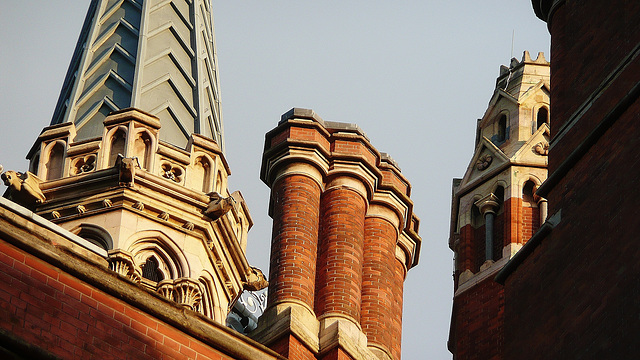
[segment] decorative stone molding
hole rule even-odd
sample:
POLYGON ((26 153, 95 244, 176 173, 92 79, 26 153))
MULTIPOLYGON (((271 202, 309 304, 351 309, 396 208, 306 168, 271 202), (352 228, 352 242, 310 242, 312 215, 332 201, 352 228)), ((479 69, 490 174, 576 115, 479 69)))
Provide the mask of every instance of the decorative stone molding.
POLYGON ((58 211, 52 211, 51 213, 51 217, 54 219, 58 219, 62 216, 61 215, 58 211))
POLYGON ((174 300, 174 287, 173 280, 169 279, 165 280, 163 280, 159 282, 157 288, 157 292, 164 297, 170 300, 174 300))
POLYGON ((170 217, 169 213, 163 212, 162 213, 158 215, 158 218, 162 219, 164 221, 168 221, 170 217))
POLYGON ((96 169, 96 154, 91 154, 86 156, 77 158, 73 160, 70 171, 70 175, 75 176, 90 172, 96 169))
POLYGON ((488 168, 491 164, 493 160, 493 156, 490 154, 486 154, 482 156, 481 156, 476 163, 476 169, 480 171, 482 171, 488 168))
POLYGON ((82 205, 78 205, 76 208, 77 213, 80 214, 84 214, 86 211, 86 207, 82 205))
POLYGON ((181 278, 174 281, 173 288, 173 292, 174 300, 183 306, 192 310, 197 310, 200 303, 202 299, 201 291, 198 283, 188 278, 181 278))
POLYGON ((46 199, 40 188, 41 181, 36 176, 29 172, 21 173, 9 170, 3 173, 0 176, 5 185, 9 187, 9 199, 28 208, 32 208, 37 205, 43 203, 46 199))
POLYGON ((139 201, 132 205, 133 209, 134 208, 141 211, 144 210, 144 205, 143 203, 139 201))
POLYGON ((172 164, 168 162, 164 162, 161 167, 160 175, 164 178, 173 181, 177 183, 181 183, 183 174, 184 174, 184 170, 180 167, 172 164))
POLYGON ((119 274, 130 279, 136 283, 140 283, 141 279, 141 270, 135 263, 131 254, 125 251, 121 250, 110 250, 108 256, 109 268, 119 274))
POLYGON ((459 278, 459 282, 460 284, 464 283, 474 276, 474 273, 469 269, 466 270, 460 274, 459 278))
POLYGON ((112 207, 113 205, 112 201, 109 199, 104 199, 102 203, 103 207, 108 208, 112 207))
POLYGON ((547 142, 540 142, 533 146, 532 151, 537 154, 542 156, 546 156, 548 155, 549 143, 547 142))
POLYGON ((185 229, 190 230, 188 231, 193 231, 195 227, 195 225, 191 222, 188 222, 184 223, 182 227, 185 229))
POLYGON ((476 201, 475 204, 483 215, 489 212, 495 213, 499 207, 499 199, 495 195, 491 193, 483 198, 476 201))

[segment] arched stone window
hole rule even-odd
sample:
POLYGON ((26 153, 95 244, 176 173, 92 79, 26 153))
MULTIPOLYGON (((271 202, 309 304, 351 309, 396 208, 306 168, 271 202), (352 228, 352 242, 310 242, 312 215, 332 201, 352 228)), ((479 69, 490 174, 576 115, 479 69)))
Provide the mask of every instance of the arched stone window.
POLYGON ((148 170, 151 165, 152 147, 152 139, 148 132, 144 131, 140 131, 137 135, 134 144, 133 156, 138 157, 139 162, 142 169, 148 170))
POLYGON ((53 180, 61 178, 63 174, 64 159, 65 147, 65 143, 62 141, 56 141, 50 148, 48 155, 48 160, 46 163, 46 180, 53 180))
POLYGON ((498 142, 502 142, 506 140, 507 136, 507 118, 506 114, 502 114, 499 119, 498 122, 497 127, 496 138, 498 142))
POLYGON ((215 186, 215 192, 220 193, 218 194, 222 193, 223 184, 222 183, 222 176, 220 172, 218 172, 216 177, 215 186))
POLYGON ((536 121, 536 129, 539 129, 544 123, 548 124, 549 118, 549 116, 548 111, 546 107, 540 107, 537 112, 536 121))
POLYGON ((110 139, 109 152, 109 156, 108 167, 113 167, 116 163, 117 158, 119 154, 125 155, 126 139, 126 131, 120 128, 114 132, 110 139))
POLYGON ((528 180, 523 184, 522 191, 522 241, 525 242, 538 230, 540 223, 540 212, 538 208, 537 201, 535 194, 536 189, 536 185, 533 180, 528 180))
POLYGON ((523 205, 526 206, 531 207, 535 207, 536 205, 536 201, 534 200, 535 186, 534 182, 530 180, 527 180, 523 186, 522 195, 523 205))
POLYGON ((111 236, 106 230, 99 226, 92 224, 88 224, 84 223, 79 225, 73 232, 82 238, 92 243, 105 250, 111 250, 113 247, 113 241, 111 236))
POLYGON ((212 167, 211 162, 205 156, 201 156, 196 159, 192 171, 190 183, 198 190, 200 190, 205 193, 209 193, 211 190, 211 177, 212 167))
POLYGON ((160 265, 158 261, 155 256, 149 256, 144 264, 141 265, 142 273, 142 277, 146 279, 150 280, 154 282, 159 282, 164 280, 164 275, 160 269, 160 265))

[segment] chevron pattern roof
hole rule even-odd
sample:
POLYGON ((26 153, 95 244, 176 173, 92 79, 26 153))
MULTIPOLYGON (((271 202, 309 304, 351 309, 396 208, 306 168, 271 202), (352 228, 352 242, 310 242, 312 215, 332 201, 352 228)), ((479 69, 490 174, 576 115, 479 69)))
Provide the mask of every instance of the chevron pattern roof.
POLYGON ((178 146, 185 146, 191 133, 197 133, 212 138, 223 148, 223 125, 220 107, 219 84, 211 7, 211 0, 92 0, 52 120, 51 125, 67 122, 74 122, 77 129, 76 141, 102 136, 102 122, 110 112, 129 107, 134 107, 159 117, 162 124, 162 140, 178 146))

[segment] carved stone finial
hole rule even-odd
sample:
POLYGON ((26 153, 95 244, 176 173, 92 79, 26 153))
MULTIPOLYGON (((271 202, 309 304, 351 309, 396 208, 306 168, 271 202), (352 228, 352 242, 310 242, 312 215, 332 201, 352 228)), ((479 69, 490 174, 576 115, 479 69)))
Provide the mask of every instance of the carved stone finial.
POLYGON ((257 291, 266 288, 269 284, 265 276, 260 269, 255 267, 251 267, 247 277, 247 282, 244 283, 244 289, 250 291, 257 291))
POLYGON ((9 187, 8 198, 13 201, 28 208, 32 208, 39 204, 43 203, 46 199, 40 188, 40 180, 29 172, 23 173, 12 171, 5 171, 0 177, 3 181, 5 185, 9 187))
POLYGON ((205 215, 213 220, 216 220, 229 211, 235 205, 236 201, 233 197, 223 198, 218 192, 212 192, 208 194, 210 201, 207 208, 204 212, 205 215))

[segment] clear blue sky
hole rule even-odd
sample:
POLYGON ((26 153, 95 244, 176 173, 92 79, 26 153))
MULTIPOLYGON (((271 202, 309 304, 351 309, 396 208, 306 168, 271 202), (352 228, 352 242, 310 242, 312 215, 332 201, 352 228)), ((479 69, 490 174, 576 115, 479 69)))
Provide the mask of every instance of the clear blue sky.
MULTIPOLYGON (((482 116, 493 91, 500 64, 507 64, 512 55, 512 35, 515 31, 513 56, 521 58, 523 50, 529 50, 534 58, 538 51, 544 51, 549 60, 549 36, 545 25, 534 16, 529 0, 398 1, 394 2, 353 0, 305 1, 264 0, 222 1, 213 0, 228 161, 231 167, 230 190, 241 190, 247 200, 256 225, 250 232, 248 258, 252 264, 267 271, 271 223, 267 210, 269 190, 258 178, 265 133, 276 126, 281 114, 293 107, 313 108, 324 120, 356 123, 365 130, 374 145, 394 158, 413 185, 412 197, 416 213, 421 219, 422 252, 419 265, 410 271, 405 286, 403 359, 451 359, 446 347, 452 299, 452 252, 447 248, 452 178, 462 177, 473 152, 476 119, 482 116)), ((0 162, 6 169, 27 170, 24 157, 42 128, 49 123, 88 5, 89 0, 37 1, 31 0, 15 1, 1 0, 0 8, 0 162)))

